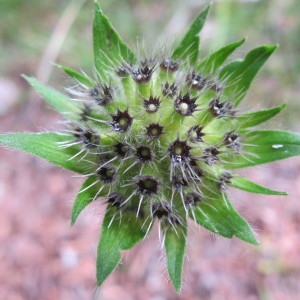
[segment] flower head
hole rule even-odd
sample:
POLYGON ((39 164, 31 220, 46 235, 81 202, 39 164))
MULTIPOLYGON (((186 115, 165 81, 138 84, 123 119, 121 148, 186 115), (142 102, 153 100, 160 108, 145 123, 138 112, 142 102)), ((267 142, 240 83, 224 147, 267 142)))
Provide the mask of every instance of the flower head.
POLYGON ((26 78, 43 97, 68 120, 68 125, 63 132, 29 135, 3 135, 1 143, 19 148, 47 159, 56 164, 82 174, 87 177, 78 194, 73 207, 72 218, 73 224, 82 210, 93 201, 106 204, 106 211, 98 250, 97 267, 97 280, 100 285, 119 263, 121 250, 130 248, 146 237, 155 222, 159 223, 159 234, 166 251, 168 271, 176 290, 180 289, 189 218, 212 232, 228 238, 235 236, 249 243, 258 244, 250 226, 234 209, 226 193, 229 186, 256 193, 275 195, 286 194, 265 188, 238 175, 234 169, 268 162, 299 154, 292 146, 300 141, 299 136, 288 132, 253 130, 253 127, 271 118, 283 109, 284 105, 266 110, 241 114, 236 108, 245 95, 254 76, 276 48, 276 46, 261 46, 249 52, 244 59, 223 65, 226 59, 244 40, 227 45, 206 57, 199 57, 199 33, 207 16, 209 7, 203 10, 196 19, 183 39, 170 55, 153 54, 149 57, 138 58, 122 41, 96 2, 96 7, 93 31, 94 36, 95 74, 94 78, 64 67, 60 67, 76 81, 75 87, 68 89, 71 96, 67 97, 41 84, 33 78, 26 78))

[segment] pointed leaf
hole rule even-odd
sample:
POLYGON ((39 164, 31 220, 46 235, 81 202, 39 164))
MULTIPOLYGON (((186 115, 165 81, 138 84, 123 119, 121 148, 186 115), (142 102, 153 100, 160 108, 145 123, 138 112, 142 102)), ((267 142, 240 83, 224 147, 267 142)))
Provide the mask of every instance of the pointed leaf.
POLYGON ((197 71, 201 71, 204 75, 208 75, 214 73, 224 62, 228 57, 229 55, 235 51, 235 49, 242 45, 245 41, 245 39, 242 39, 242 40, 229 44, 214 52, 206 58, 200 62, 200 63, 197 67, 197 71))
POLYGON ((37 80, 37 79, 23 75, 23 76, 41 96, 44 100, 45 100, 58 112, 66 118, 71 120, 75 120, 78 119, 78 115, 80 115, 81 111, 81 106, 78 105, 75 101, 71 101, 68 97, 61 93, 51 88, 44 85, 37 80))
POLYGON ((11 134, 6 134, 0 135, 0 144, 27 152, 34 155, 47 160, 49 162, 64 168, 74 171, 78 173, 87 173, 89 168, 86 164, 82 164, 75 160, 68 160, 77 153, 78 153, 78 149, 73 147, 65 148, 60 148, 58 143, 70 140, 70 136, 65 136, 54 133, 13 133, 11 134))
POLYGON ((181 287, 182 275, 183 266, 185 254, 186 247, 187 231, 187 227, 186 226, 178 228, 177 234, 172 228, 168 228, 166 232, 165 243, 166 254, 167 260, 167 267, 169 276, 177 292, 180 292, 181 287))
POLYGON ((273 190, 267 188, 257 184, 245 178, 241 177, 235 177, 231 179, 231 186, 232 186, 238 189, 253 193, 268 195, 287 195, 287 193, 273 190))
POLYGON ((202 208, 200 211, 199 209, 195 208, 194 212, 195 220, 198 224, 210 231, 219 235, 223 237, 230 238, 232 238, 234 234, 232 230, 226 223, 227 222, 219 222, 219 218, 218 218, 214 215, 210 216, 211 212, 207 209, 206 208, 205 213, 202 208), (205 215, 201 212, 203 211, 205 215))
POLYGON ((105 279, 109 276, 119 263, 121 259, 121 250, 127 250, 131 248, 145 237, 149 223, 144 221, 144 219, 136 217, 135 213, 129 212, 123 212, 121 217, 118 210, 116 213, 115 208, 109 207, 106 212, 102 227, 102 231, 98 247, 97 256, 97 284, 101 285, 105 279))
MULTIPOLYGON (((111 62, 120 63, 122 59, 129 63, 134 61, 134 54, 129 48, 121 39, 116 31, 112 26, 108 19, 103 13, 99 4, 98 1, 95 1, 95 13, 93 27, 93 33, 94 55, 95 65, 97 70, 102 77, 106 79, 108 69, 111 69, 111 62)), ((118 65, 114 66, 118 68, 118 65)))
POLYGON ((236 120, 241 123, 241 128, 246 128, 256 126, 270 119, 283 110, 286 106, 286 104, 282 104, 282 105, 274 107, 270 109, 267 109, 249 113, 242 115, 236 117, 236 120))
MULTIPOLYGON (((195 38, 199 33, 203 27, 204 24, 206 20, 210 8, 209 4, 196 18, 192 24, 188 31, 182 40, 179 45, 174 51, 172 55, 173 60, 174 59, 185 58, 187 57, 195 51, 195 46, 197 42, 195 38)), ((197 46, 197 53, 199 48, 197 46)))
POLYGON ((233 207, 226 194, 224 194, 223 197, 224 201, 226 204, 226 209, 224 212, 224 217, 227 217, 227 221, 230 225, 233 231, 234 231, 234 235, 240 239, 254 245, 259 245, 259 244, 254 235, 254 231, 245 219, 241 217, 238 213, 233 207))
POLYGON ((227 238, 231 238, 235 236, 251 244, 258 245, 258 243, 254 235, 254 233, 251 227, 237 212, 233 207, 225 193, 222 194, 214 195, 212 199, 206 201, 199 205, 199 208, 195 208, 194 212, 194 216, 198 224, 215 233, 222 236, 227 238))
POLYGON ((200 42, 200 38, 197 36, 195 36, 189 48, 181 57, 182 60, 188 59, 190 63, 190 65, 195 65, 196 62, 198 57, 199 51, 200 42))
POLYGON ((66 67, 56 64, 57 67, 62 70, 71 77, 78 82, 84 85, 85 86, 92 88, 94 86, 90 79, 86 76, 82 74, 77 72, 74 70, 70 68, 66 67))
POLYGON ((78 217, 84 208, 90 204, 99 190, 99 184, 101 183, 93 185, 96 181, 97 183, 97 178, 94 176, 90 176, 92 177, 87 178, 85 182, 83 184, 76 198, 72 208, 71 221, 71 225, 74 225, 78 217))
POLYGON ((271 162, 278 160, 300 155, 300 135, 295 133, 282 131, 262 130, 258 130, 245 134, 244 140, 243 153, 238 156, 235 155, 233 162, 226 162, 226 167, 231 169, 246 167, 271 162))
POLYGON ((223 91, 226 96, 230 98, 236 107, 244 97, 246 93, 249 88, 252 81, 257 73, 270 56, 277 48, 277 46, 265 45, 259 47, 252 50, 248 53, 243 61, 235 61, 225 66, 221 71, 219 76, 220 80, 224 80, 226 82, 226 86, 223 91))

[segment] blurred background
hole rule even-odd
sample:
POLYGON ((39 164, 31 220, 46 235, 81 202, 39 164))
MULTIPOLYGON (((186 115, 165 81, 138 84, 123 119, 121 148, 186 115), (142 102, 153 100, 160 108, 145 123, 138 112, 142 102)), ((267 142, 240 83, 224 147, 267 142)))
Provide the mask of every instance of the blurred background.
MULTIPOLYGON (((300 158, 293 158, 252 169, 243 170, 243 175, 263 185, 280 190, 289 191, 290 197, 267 197, 230 190, 231 198, 236 208, 253 225, 261 243, 261 247, 253 247, 236 239, 228 240, 214 236, 203 229, 191 225, 184 275, 183 289, 180 295, 175 294, 167 277, 163 252, 159 245, 156 230, 141 244, 134 249, 124 253, 122 264, 100 289, 95 287, 95 263, 97 243, 104 208, 97 205, 87 208, 74 227, 70 227, 69 218, 73 200, 81 183, 81 179, 72 177, 73 173, 51 166, 43 161, 20 152, 0 148, 0 299, 16 300, 23 299, 90 299, 113 300, 151 299, 155 300, 172 299, 236 299, 287 300, 300 298, 300 205, 300 158)), ((62 90, 71 83, 52 63, 57 63, 89 73, 93 65, 92 38, 93 0, 54 0, 50 1, 20 0, 0 0, 0 132, 25 131, 44 131, 59 128, 58 117, 31 89, 19 75, 24 74, 38 77, 41 81, 62 90)), ((202 56, 227 43, 247 37, 247 41, 237 52, 234 57, 242 57, 252 48, 262 44, 280 44, 279 48, 266 64, 254 82, 244 102, 244 107, 254 109, 265 108, 288 102, 288 108, 266 126, 299 132, 300 95, 300 1, 260 0, 222 0, 215 1, 202 35, 202 56)), ((182 37, 188 25, 208 1, 200 0, 142 0, 102 1, 101 6, 125 41, 134 46, 138 36, 150 50, 158 37, 173 42, 182 37)))

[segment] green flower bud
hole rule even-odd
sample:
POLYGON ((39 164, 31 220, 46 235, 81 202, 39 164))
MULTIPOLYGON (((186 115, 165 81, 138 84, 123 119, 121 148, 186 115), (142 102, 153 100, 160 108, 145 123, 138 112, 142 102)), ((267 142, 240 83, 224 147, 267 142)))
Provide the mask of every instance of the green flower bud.
POLYGON ((236 108, 245 95, 255 75, 277 47, 267 45, 259 47, 249 52, 244 59, 225 64, 227 57, 245 41, 243 40, 227 45, 206 57, 199 56, 199 34, 207 17, 209 6, 200 13, 182 40, 168 56, 153 52, 150 57, 138 57, 120 38, 96 2, 95 16, 93 30, 94 41, 95 77, 90 77, 65 67, 59 67, 75 80, 76 85, 66 90, 72 95, 68 97, 43 85, 34 79, 25 77, 44 98, 51 105, 69 121, 61 133, 15 134, 1 135, 0 142, 5 145, 24 150, 63 167, 74 171, 86 178, 76 198, 72 213, 72 225, 76 221, 81 211, 93 201, 107 205, 98 249, 97 266, 97 283, 101 284, 119 263, 121 256, 120 251, 130 248, 145 238, 155 222, 159 223, 159 237, 166 250, 168 272, 176 290, 180 291, 182 270, 187 236, 188 218, 215 233, 228 238, 235 236, 249 243, 258 244, 250 225, 237 213, 228 199, 227 190, 230 186, 250 192, 274 195, 286 195, 282 192, 270 190, 239 176, 234 169, 273 161, 300 154, 299 146, 300 136, 289 132, 265 130, 253 130, 253 127, 267 121, 283 109, 284 105, 266 110, 242 114, 236 108))

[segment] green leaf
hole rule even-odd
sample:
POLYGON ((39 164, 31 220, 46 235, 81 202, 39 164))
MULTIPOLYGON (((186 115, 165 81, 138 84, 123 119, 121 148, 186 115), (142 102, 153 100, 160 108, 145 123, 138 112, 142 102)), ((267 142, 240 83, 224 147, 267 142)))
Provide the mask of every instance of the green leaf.
POLYGON ((72 208, 71 221, 71 225, 74 225, 79 215, 85 207, 91 203, 99 190, 99 185, 100 183, 94 185, 95 182, 97 182, 97 178, 94 176, 89 176, 83 184, 76 198, 72 208))
POLYGON ((242 39, 242 40, 229 44, 214 52, 209 56, 200 62, 200 63, 197 67, 197 71, 201 71, 204 75, 209 75, 215 72, 224 62, 228 57, 229 55, 235 51, 235 49, 242 45, 245 41, 247 39, 242 39))
POLYGON ((258 243, 254 235, 254 233, 251 227, 237 212, 233 207, 225 193, 222 194, 218 193, 219 194, 214 194, 213 198, 208 200, 199 205, 199 208, 195 208, 193 217, 198 224, 211 231, 217 234, 227 238, 231 238, 235 236, 251 244, 258 245, 258 243))
POLYGON ((71 77, 78 82, 90 88, 92 88, 94 85, 90 79, 86 76, 82 74, 77 72, 74 70, 70 68, 66 67, 56 64, 57 67, 62 70, 71 77))
POLYGON ((189 48, 187 52, 186 52, 182 55, 181 59, 186 60, 184 59, 189 59, 190 65, 194 65, 196 62, 198 57, 200 44, 200 38, 197 36, 196 35, 193 39, 192 43, 191 43, 189 48))
POLYGON ((268 195, 287 195, 287 193, 273 190, 267 188, 257 184, 245 178, 241 177, 233 177, 231 180, 231 186, 232 186, 238 189, 253 193, 268 195))
POLYGON ((226 82, 226 86, 223 91, 223 93, 226 97, 230 98, 236 107, 244 97, 251 84, 252 81, 257 73, 273 52, 277 49, 277 45, 264 45, 250 51, 246 56, 244 60, 231 62, 222 69, 219 76, 220 80, 224 80, 226 82))
MULTIPOLYGON (((105 79, 107 76, 107 71, 112 68, 110 67, 112 62, 116 63, 120 63, 122 59, 129 63, 134 61, 134 55, 127 45, 123 42, 118 34, 102 11, 98 1, 95 1, 95 13, 93 27, 94 60, 96 68, 100 75, 105 79)), ((118 68, 118 65, 114 66, 118 68)))
POLYGON ((286 104, 282 104, 282 105, 274 107, 270 109, 267 109, 249 113, 241 115, 236 117, 236 120, 241 123, 241 128, 246 128, 256 126, 270 119, 283 110, 286 106, 286 104))
POLYGON ((72 147, 64 148, 60 148, 58 143, 70 140, 70 136, 65 136, 54 133, 13 133, 11 134, 6 134, 0 135, 0 144, 27 152, 34 155, 47 160, 48 161, 63 168, 77 172, 83 174, 89 172, 89 167, 86 163, 84 164, 75 160, 68 160, 77 153, 78 153, 78 149, 72 147))
POLYGON ((98 247, 97 256, 97 284, 101 285, 106 278, 110 275, 120 262, 121 258, 121 250, 127 250, 131 248, 145 237, 150 223, 140 218, 137 218, 135 214, 131 212, 122 212, 121 221, 120 218, 120 213, 113 208, 108 207, 102 226, 102 231, 98 247))
POLYGON ((245 135, 243 141, 244 145, 242 154, 238 156, 235 154, 234 160, 226 162, 226 167, 231 169, 240 168, 262 164, 294 156, 300 155, 300 135, 295 133, 282 131, 262 130, 258 130, 256 131, 250 132, 245 135))
POLYGON ((201 30, 202 29, 207 17, 210 8, 209 4, 196 18, 192 24, 188 31, 178 46, 174 51, 172 55, 172 58, 176 60, 177 59, 184 59, 192 55, 192 56, 194 60, 195 54, 195 48, 197 44, 197 48, 196 51, 198 55, 199 45, 199 39, 198 35, 201 30), (197 36, 198 40, 194 38, 197 36))
POLYGON ((185 254, 186 247, 187 231, 187 226, 177 227, 176 226, 177 232, 172 228, 168 228, 166 232, 165 243, 166 254, 167 260, 167 267, 169 276, 177 292, 180 292, 181 287, 182 275, 183 266, 185 254))
POLYGON ((58 112, 67 119, 74 120, 78 119, 78 115, 80 115, 81 111, 81 106, 78 105, 75 101, 71 101, 68 97, 61 93, 51 88, 46 86, 41 83, 36 79, 32 77, 29 77, 25 75, 22 75, 32 86, 41 96, 49 104, 58 112))

